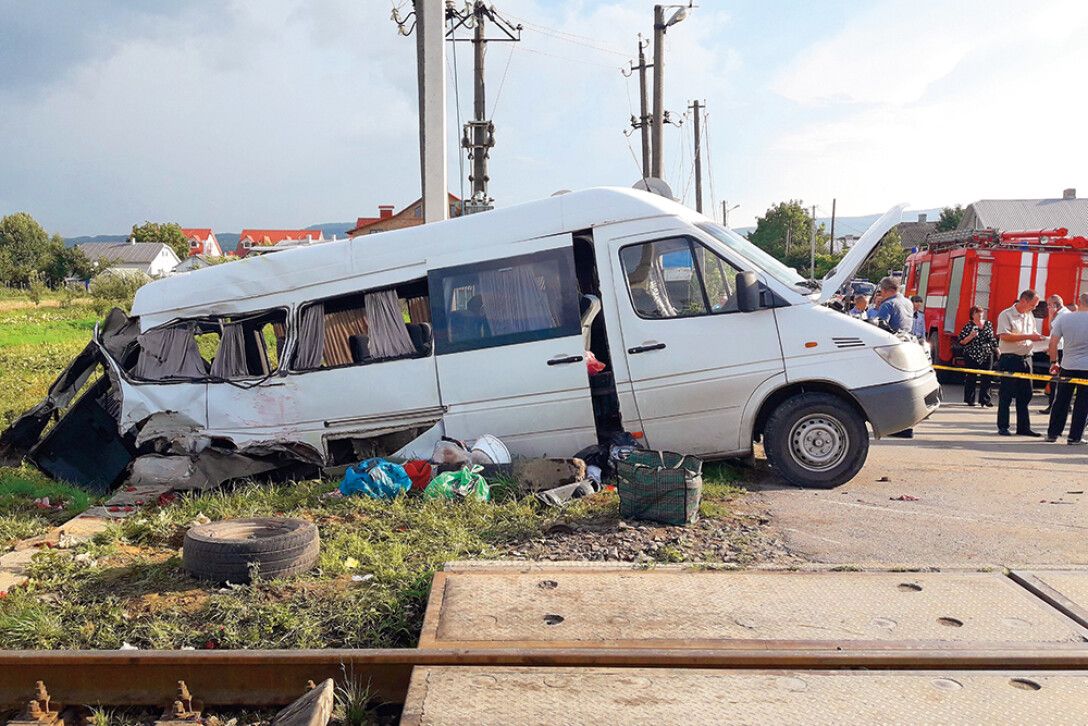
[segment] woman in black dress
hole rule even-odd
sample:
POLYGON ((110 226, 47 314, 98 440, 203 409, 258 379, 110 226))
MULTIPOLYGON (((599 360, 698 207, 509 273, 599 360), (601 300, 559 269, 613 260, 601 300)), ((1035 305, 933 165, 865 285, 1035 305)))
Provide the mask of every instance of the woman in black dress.
MULTIPOLYGON (((983 310, 974 305, 969 312, 970 319, 964 326, 958 337, 958 341, 964 348, 964 354, 969 368, 985 370, 992 370, 998 343, 991 322, 983 319, 983 310)), ((978 389, 979 405, 987 407, 993 406, 990 395, 991 377, 973 373, 966 373, 964 384, 964 401, 969 406, 975 406, 976 385, 978 389)))

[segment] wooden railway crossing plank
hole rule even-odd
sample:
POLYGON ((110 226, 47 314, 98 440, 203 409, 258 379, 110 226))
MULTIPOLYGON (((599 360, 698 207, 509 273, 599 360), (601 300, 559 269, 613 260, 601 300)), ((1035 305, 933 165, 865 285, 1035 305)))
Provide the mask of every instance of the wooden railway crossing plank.
POLYGON ((1010 572, 1010 577, 1053 607, 1083 626, 1088 628, 1088 569, 1037 569, 1033 570, 1014 570, 1010 572))
POLYGON ((1082 649, 1088 646, 1088 628, 1056 610, 998 572, 712 571, 540 565, 521 567, 476 568, 441 572, 436 576, 419 647, 621 648, 626 647, 686 648, 742 648, 913 649, 921 647, 971 650, 1040 646, 1082 649))
POLYGON ((886 723, 937 724, 962 723, 1083 724, 1088 702, 1088 674, 1039 674, 1032 672, 964 672, 940 670, 927 672, 801 671, 741 671, 685 669, 420 667, 414 671, 401 723, 406 726, 541 724, 560 723, 574 725, 673 723, 717 725, 728 724, 863 724, 886 723))

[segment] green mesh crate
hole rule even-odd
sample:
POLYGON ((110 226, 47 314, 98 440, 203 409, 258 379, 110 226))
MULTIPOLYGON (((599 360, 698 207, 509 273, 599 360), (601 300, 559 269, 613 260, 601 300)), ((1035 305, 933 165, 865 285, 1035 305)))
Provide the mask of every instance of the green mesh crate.
POLYGON ((618 481, 617 488, 620 499, 620 513, 623 518, 650 520, 672 525, 685 525, 697 521, 702 489, 702 461, 694 456, 685 456, 672 452, 636 450, 616 464, 618 481))

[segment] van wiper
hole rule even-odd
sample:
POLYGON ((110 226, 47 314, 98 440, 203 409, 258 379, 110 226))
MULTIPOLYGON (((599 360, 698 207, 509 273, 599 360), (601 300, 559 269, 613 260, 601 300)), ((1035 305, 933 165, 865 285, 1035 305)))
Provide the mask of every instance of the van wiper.
POLYGON ((805 287, 812 290, 817 291, 822 289, 822 285, 820 282, 812 280, 805 279, 794 283, 798 286, 805 287))

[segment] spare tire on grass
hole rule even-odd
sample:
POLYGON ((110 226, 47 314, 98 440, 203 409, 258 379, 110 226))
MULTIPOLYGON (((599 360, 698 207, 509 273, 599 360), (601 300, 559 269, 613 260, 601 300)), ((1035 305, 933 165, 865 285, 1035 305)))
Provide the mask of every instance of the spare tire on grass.
POLYGON ((311 569, 317 561, 320 543, 317 527, 312 523, 298 519, 272 518, 253 518, 249 519, 227 520, 192 527, 186 532, 183 548, 183 566, 189 573, 198 578, 219 582, 248 583, 254 570, 261 578, 286 577, 301 574, 311 569))

